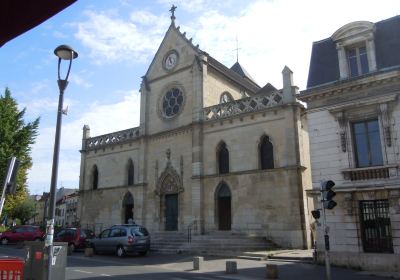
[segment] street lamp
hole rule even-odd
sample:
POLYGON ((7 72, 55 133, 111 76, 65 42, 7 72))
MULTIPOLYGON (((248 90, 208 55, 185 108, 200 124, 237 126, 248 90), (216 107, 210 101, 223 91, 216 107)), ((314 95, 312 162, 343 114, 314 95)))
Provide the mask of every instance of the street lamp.
POLYGON ((67 45, 60 45, 54 50, 54 54, 58 57, 58 76, 59 98, 57 117, 56 130, 54 148, 51 179, 50 194, 49 217, 47 221, 47 234, 45 244, 46 247, 48 247, 48 264, 47 279, 51 280, 51 269, 53 262, 54 250, 53 243, 54 227, 55 205, 55 200, 57 180, 58 172, 59 154, 60 142, 63 107, 63 98, 64 92, 68 84, 68 79, 72 63, 72 60, 78 57, 78 53, 69 46, 67 45), (67 72, 65 79, 61 79, 60 74, 60 70, 61 60, 68 60, 69 64, 67 72))

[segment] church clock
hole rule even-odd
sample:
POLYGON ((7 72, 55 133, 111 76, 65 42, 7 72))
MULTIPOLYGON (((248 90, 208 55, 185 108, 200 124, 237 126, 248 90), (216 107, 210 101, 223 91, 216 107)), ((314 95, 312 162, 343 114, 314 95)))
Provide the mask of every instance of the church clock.
POLYGON ((165 57, 163 62, 165 70, 171 70, 177 65, 178 61, 178 54, 175 50, 171 50, 173 51, 168 52, 165 57))

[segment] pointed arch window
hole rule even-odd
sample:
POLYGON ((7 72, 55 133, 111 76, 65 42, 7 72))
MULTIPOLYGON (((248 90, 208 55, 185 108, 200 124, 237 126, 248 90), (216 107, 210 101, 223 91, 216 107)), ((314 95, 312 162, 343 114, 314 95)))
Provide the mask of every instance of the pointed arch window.
POLYGON ((132 160, 130 159, 128 160, 127 171, 127 182, 128 186, 132 186, 134 183, 134 165, 132 160))
POLYGON ((275 167, 274 166, 273 146, 268 136, 264 135, 261 139, 259 148, 259 152, 261 169, 265 170, 266 169, 272 169, 275 167))
POLYGON ((224 142, 221 142, 218 148, 217 154, 218 170, 219 174, 224 174, 229 173, 229 152, 224 142))
POLYGON ((92 175, 92 189, 94 190, 98 189, 98 179, 99 175, 97 166, 95 165, 93 166, 92 175))

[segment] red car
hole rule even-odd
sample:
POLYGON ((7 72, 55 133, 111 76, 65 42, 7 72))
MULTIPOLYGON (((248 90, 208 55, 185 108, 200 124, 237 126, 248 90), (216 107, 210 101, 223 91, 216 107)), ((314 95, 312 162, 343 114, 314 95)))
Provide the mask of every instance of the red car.
POLYGON ((59 242, 68 242, 68 245, 72 251, 79 248, 85 248, 87 240, 93 238, 95 235, 91 230, 78 228, 65 228, 58 232, 56 236, 54 237, 54 241, 59 242))
POLYGON ((20 225, 22 226, 16 226, 4 232, 0 233, 0 240, 2 245, 5 245, 9 243, 15 243, 25 241, 42 241, 44 238, 44 232, 38 227, 40 226, 20 225))

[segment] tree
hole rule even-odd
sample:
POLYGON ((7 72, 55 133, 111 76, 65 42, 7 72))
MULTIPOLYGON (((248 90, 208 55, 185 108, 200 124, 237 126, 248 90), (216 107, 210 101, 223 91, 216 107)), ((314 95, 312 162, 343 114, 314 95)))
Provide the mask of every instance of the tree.
POLYGON ((0 179, 1 187, 3 186, 6 174, 7 160, 13 156, 17 157, 20 161, 19 169, 16 181, 16 195, 7 195, 3 213, 9 216, 15 207, 27 199, 28 192, 26 183, 28 171, 32 165, 32 160, 30 155, 31 147, 35 142, 36 137, 38 134, 38 128, 40 119, 38 118, 31 122, 25 124, 24 120, 25 108, 20 111, 18 109, 16 100, 12 97, 9 89, 5 88, 4 95, 0 95, 0 179))
POLYGON ((36 215, 36 208, 35 201, 29 198, 26 199, 21 201, 18 201, 12 209, 10 209, 9 214, 10 218, 15 219, 19 219, 23 225, 36 215))

